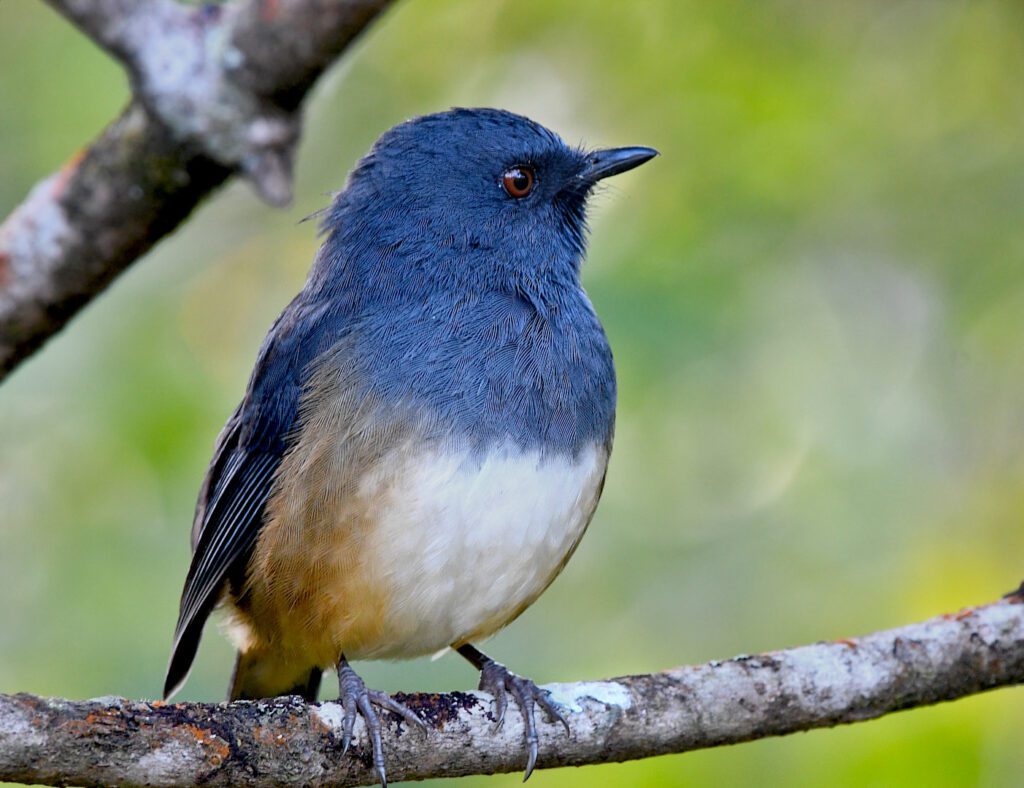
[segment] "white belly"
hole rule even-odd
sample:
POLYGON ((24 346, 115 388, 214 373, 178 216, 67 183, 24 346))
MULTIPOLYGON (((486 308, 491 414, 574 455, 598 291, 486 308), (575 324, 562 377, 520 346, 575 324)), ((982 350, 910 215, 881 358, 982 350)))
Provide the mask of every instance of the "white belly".
POLYGON ((387 623, 380 641, 352 658, 409 656, 434 652, 449 645, 489 635, 506 624, 535 599, 557 575, 581 537, 596 507, 607 462, 607 451, 597 444, 580 452, 576 458, 540 457, 538 452, 524 453, 517 449, 494 450, 483 461, 467 453, 410 453, 407 448, 397 450, 378 465, 382 469, 361 480, 357 496, 377 503, 374 527, 366 534, 365 555, 373 558, 369 571, 386 590, 387 623))

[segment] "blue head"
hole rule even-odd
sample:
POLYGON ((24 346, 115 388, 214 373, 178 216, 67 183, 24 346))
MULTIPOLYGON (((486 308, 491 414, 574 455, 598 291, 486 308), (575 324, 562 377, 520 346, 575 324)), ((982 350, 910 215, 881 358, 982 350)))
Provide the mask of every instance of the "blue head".
POLYGON ((361 161, 323 219, 324 242, 301 300, 319 325, 306 334, 315 366, 345 370, 352 378, 340 388, 374 395, 373 400, 413 406, 444 437, 464 438, 479 446, 503 441, 546 451, 575 451, 590 442, 611 440, 616 382, 605 335, 578 280, 585 239, 585 209, 588 196, 599 179, 633 168, 657 154, 647 147, 588 151, 567 146, 557 135, 526 118, 496 109, 458 109, 412 120, 387 131, 361 161))
MULTIPOLYGON (((326 251, 343 251, 347 258, 344 287, 368 287, 379 295, 398 297, 455 289, 464 293, 497 290, 534 293, 543 302, 548 284, 576 282, 585 245, 585 209, 588 196, 599 179, 630 169, 657 155, 650 148, 628 148, 589 152, 566 145, 559 136, 525 117, 495 109, 456 109, 403 122, 382 135, 351 175, 349 183, 327 214, 322 226, 329 236, 326 251), (355 256, 375 261, 374 271, 361 271, 355 256), (370 255, 359 254, 367 244, 375 246, 370 255)), ((331 278, 339 285, 337 265, 332 266, 331 278)))

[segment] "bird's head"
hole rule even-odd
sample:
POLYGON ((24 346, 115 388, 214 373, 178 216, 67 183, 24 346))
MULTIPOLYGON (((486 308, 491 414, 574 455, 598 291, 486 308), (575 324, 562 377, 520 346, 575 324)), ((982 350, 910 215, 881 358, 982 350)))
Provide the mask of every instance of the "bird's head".
POLYGON ((467 289, 519 287, 525 282, 576 280, 585 242, 585 207, 594 186, 603 178, 632 169, 658 154, 652 148, 636 147, 589 151, 568 146, 557 134, 524 117, 496 109, 455 109, 402 123, 383 134, 351 174, 348 185, 325 216, 323 227, 328 236, 325 253, 335 274, 344 268, 365 286, 436 287, 467 289))

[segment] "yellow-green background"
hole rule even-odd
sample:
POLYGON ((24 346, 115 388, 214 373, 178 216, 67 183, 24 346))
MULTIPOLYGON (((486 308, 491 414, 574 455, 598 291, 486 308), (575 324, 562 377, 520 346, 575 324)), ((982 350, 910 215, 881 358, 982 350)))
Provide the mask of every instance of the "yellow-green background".
MULTIPOLYGON (((313 225, 297 221, 318 208, 376 136, 398 120, 455 105, 494 105, 529 114, 576 142, 654 145, 664 155, 598 196, 585 280, 613 344, 621 383, 617 442, 603 503, 583 545, 561 579, 528 613, 488 645, 495 656, 540 681, 606 677, 872 631, 995 598, 1024 578, 1024 13, 1014 2, 969 1, 513 2, 406 0, 391 11, 319 85, 308 108, 292 209, 274 212, 237 183, 217 195, 0 387, 0 689, 81 697, 115 694, 153 698, 159 691, 187 555, 192 504, 214 437, 239 397, 262 334, 302 281, 316 245, 313 225)), ((845 728, 626 765, 537 773, 531 785, 1024 785, 1024 692, 1008 690, 845 728)), ((0 215, 93 136, 126 101, 126 81, 117 66, 38 1, 2 0, 0 4, 0 215)), ((429 690, 472 686, 476 678, 461 659, 361 666, 369 681, 384 688, 429 690)), ((183 698, 220 699, 231 663, 229 647, 211 626, 183 698)), ((463 784, 517 785, 511 775, 463 784)))

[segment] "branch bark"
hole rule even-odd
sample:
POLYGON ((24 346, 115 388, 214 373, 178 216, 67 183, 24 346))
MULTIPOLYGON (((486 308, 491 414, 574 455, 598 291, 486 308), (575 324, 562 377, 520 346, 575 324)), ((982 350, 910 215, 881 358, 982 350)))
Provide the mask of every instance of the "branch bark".
POLYGON ((300 133, 301 101, 321 73, 388 4, 390 0, 261 0, 217 6, 185 6, 171 0, 47 0, 57 9, 127 67, 134 99, 125 111, 98 139, 55 174, 41 182, 0 227, 0 376, 1 380, 135 260, 181 223, 201 200, 235 172, 246 176, 265 200, 277 206, 290 201, 293 154, 300 133))
MULTIPOLYGON (((1024 597, 1015 595, 998 602, 871 635, 607 681, 547 685, 553 695, 567 710, 572 733, 567 739, 559 725, 541 724, 540 768, 622 761, 716 746, 871 719, 895 711, 951 700, 997 687, 1024 683, 1024 597)), ((296 698, 214 705, 146 703, 116 698, 76 701, 19 695, 0 697, 0 780, 55 784, 100 785, 276 785, 348 786, 374 783, 365 729, 357 722, 357 742, 347 757, 339 747, 342 710, 336 703, 307 704, 296 698)), ((398 696, 428 720, 431 729, 426 738, 388 713, 384 738, 388 773, 397 780, 517 771, 524 767, 523 731, 517 715, 510 712, 503 728, 494 732, 489 695, 457 692, 448 694, 398 696)))

